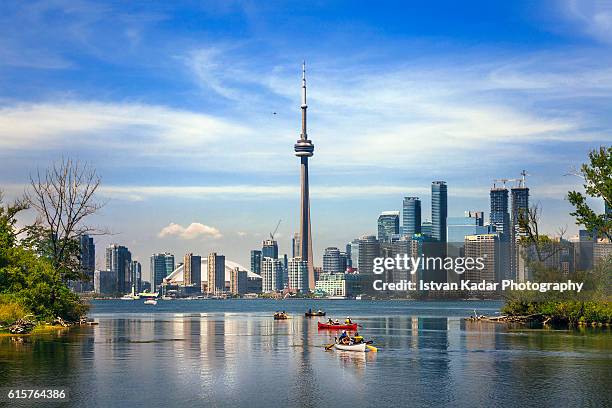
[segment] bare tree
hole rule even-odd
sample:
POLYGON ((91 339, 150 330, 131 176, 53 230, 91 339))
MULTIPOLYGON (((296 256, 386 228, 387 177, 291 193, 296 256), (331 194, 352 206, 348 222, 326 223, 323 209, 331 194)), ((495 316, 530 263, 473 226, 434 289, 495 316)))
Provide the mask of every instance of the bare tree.
POLYGON ((558 229, 560 235, 559 242, 557 242, 546 235, 542 235, 539 230, 539 224, 542 210, 538 203, 519 213, 519 218, 518 220, 520 229, 524 232, 525 236, 522 241, 523 246, 531 247, 535 252, 538 262, 543 263, 548 259, 555 255, 563 249, 560 243, 564 234, 566 233, 567 227, 558 229))
POLYGON ((85 224, 85 219, 95 213, 102 207, 103 203, 96 200, 95 194, 100 184, 100 178, 91 166, 69 159, 63 159, 59 162, 55 163, 43 173, 37 171, 36 175, 30 177, 31 188, 27 191, 25 196, 29 205, 37 211, 38 215, 36 224, 31 228, 30 235, 31 241, 38 250, 50 258, 54 266, 62 275, 62 279, 72 279, 81 272, 78 263, 79 251, 79 237, 84 234, 98 235, 106 232, 85 224))

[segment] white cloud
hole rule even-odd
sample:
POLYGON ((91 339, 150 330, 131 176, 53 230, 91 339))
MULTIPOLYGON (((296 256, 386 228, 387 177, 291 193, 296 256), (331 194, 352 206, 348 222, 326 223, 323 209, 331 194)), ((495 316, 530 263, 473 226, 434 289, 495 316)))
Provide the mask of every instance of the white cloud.
POLYGON ((565 4, 563 10, 567 18, 572 20, 579 24, 582 32, 604 43, 612 44, 612 5, 609 1, 593 0, 568 0, 565 4))
POLYGON ((163 237, 174 236, 187 240, 208 237, 216 239, 223 237, 217 228, 198 223, 191 223, 189 226, 185 227, 175 223, 170 223, 159 232, 158 237, 163 238, 163 237))

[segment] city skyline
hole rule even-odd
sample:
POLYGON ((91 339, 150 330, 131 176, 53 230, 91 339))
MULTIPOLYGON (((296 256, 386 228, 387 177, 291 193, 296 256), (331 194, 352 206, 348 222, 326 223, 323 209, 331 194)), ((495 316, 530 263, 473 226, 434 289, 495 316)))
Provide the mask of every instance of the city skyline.
POLYGON ((552 233, 567 224, 569 236, 576 234, 565 192, 580 187, 580 179, 565 175, 583 162, 588 151, 610 140, 611 124, 607 112, 610 101, 610 33, 596 20, 603 6, 588 2, 543 2, 535 6, 521 1, 491 9, 484 3, 459 6, 448 3, 433 15, 418 6, 371 9, 343 2, 327 6, 290 3, 275 6, 238 3, 167 8, 161 3, 125 8, 120 13, 112 3, 79 2, 78 6, 60 1, 23 8, 13 4, 1 5, 3 41, 0 45, 0 185, 9 199, 20 195, 31 173, 66 155, 91 163, 102 176, 101 199, 109 203, 91 221, 110 228, 112 236, 96 237, 97 267, 104 266, 104 248, 114 241, 129 248, 133 258, 146 267, 151 253, 171 252, 180 259, 188 252, 205 256, 215 250, 248 267, 250 249, 259 248, 279 218, 285 219, 277 234, 281 254, 291 254, 291 236, 300 229, 295 216, 299 200, 298 174, 291 148, 299 119, 297 111, 299 62, 309 60, 310 101, 318 107, 311 114, 318 152, 310 174, 315 265, 320 265, 324 248, 341 245, 359 236, 376 233, 376 219, 381 211, 401 210, 403 196, 420 196, 424 220, 431 220, 429 186, 434 179, 448 182, 448 216, 461 216, 465 210, 487 211, 492 179, 517 177, 523 168, 530 172, 531 202, 543 205, 543 230, 552 233), (34 34, 18 29, 25 25, 39 27, 34 34))

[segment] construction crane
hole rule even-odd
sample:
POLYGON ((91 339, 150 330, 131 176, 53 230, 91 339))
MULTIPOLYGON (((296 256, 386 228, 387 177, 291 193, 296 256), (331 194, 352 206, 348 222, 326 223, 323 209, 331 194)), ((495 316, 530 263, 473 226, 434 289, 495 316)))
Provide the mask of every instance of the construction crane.
POLYGON ((526 170, 522 170, 520 174, 521 174, 521 178, 506 178, 494 179, 493 182, 493 188, 496 188, 496 183, 501 183, 503 184, 503 188, 506 188, 506 183, 511 182, 517 182, 519 188, 525 187, 526 180, 526 176, 528 176, 529 175, 526 170))
POLYGON ((274 236, 276 233, 282 220, 283 219, 279 219, 279 220, 274 230, 274 231, 269 234, 270 235, 270 239, 273 240, 274 240, 274 236))

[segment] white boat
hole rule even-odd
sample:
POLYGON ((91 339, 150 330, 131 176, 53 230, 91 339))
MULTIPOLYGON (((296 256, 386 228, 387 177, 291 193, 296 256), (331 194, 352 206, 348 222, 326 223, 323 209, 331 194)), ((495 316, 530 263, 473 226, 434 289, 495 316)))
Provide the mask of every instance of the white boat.
POLYGON ((334 345, 336 349, 346 351, 365 352, 366 350, 366 343, 362 343, 349 345, 339 344, 338 343, 334 345))
POLYGON ((144 304, 149 305, 155 305, 157 304, 157 300, 153 299, 148 299, 144 301, 144 304))

